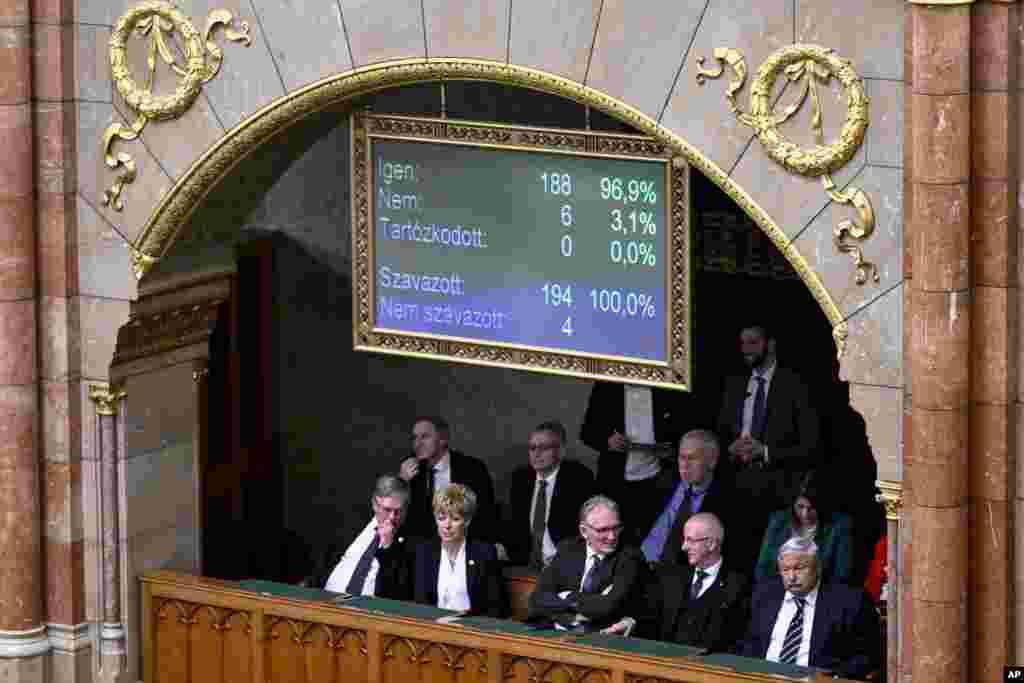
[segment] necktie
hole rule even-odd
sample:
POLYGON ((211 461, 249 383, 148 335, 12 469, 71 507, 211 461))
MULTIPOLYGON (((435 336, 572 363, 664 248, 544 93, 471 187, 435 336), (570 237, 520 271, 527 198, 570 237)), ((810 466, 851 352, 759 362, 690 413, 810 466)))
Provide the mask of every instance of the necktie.
POLYGON ((362 555, 355 568, 346 589, 347 593, 355 595, 361 595, 373 560, 379 547, 379 536, 375 533, 372 541, 362 555))
POLYGON ((427 472, 426 483, 426 497, 427 519, 433 518, 433 501, 435 490, 435 470, 433 466, 430 466, 427 472))
POLYGON ((598 555, 594 555, 591 566, 584 578, 582 584, 582 593, 593 593, 597 582, 597 576, 603 559, 598 555))
POLYGON ((537 480, 538 489, 533 511, 532 536, 530 566, 538 570, 543 569, 543 542, 546 526, 547 498, 546 488, 547 480, 537 480))
POLYGON ((755 393, 751 424, 751 435, 758 440, 762 440, 765 423, 765 404, 766 400, 765 391, 765 378, 755 373, 754 377, 757 383, 757 388, 755 393))
POLYGON ((708 574, 702 569, 697 569, 691 588, 690 600, 696 600, 699 598, 701 589, 704 581, 708 574))
POLYGON ((661 557, 662 561, 669 564, 674 564, 678 563, 681 553, 682 537, 685 524, 692 515, 692 487, 686 486, 684 496, 677 510, 675 519, 669 532, 661 557))
POLYGON ((799 652, 803 637, 803 628, 805 599, 801 597, 793 597, 797 607, 795 613, 788 627, 782 648, 780 652, 779 659, 779 663, 795 664, 799 652))

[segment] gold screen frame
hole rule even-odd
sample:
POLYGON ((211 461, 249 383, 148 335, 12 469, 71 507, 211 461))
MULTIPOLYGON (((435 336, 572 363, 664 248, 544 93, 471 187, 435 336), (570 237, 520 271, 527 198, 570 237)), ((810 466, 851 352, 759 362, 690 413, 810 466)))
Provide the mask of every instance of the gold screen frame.
POLYGON ((461 120, 353 112, 351 124, 353 343, 354 350, 529 371, 683 390, 692 390, 692 347, 689 164, 668 145, 652 137, 592 131, 530 127, 461 120), (549 349, 523 345, 388 329, 376 327, 375 263, 371 139, 384 139, 441 143, 514 151, 548 152, 579 156, 664 161, 666 170, 665 196, 669 225, 665 253, 669 261, 665 270, 666 313, 665 330, 668 361, 654 361, 549 349))

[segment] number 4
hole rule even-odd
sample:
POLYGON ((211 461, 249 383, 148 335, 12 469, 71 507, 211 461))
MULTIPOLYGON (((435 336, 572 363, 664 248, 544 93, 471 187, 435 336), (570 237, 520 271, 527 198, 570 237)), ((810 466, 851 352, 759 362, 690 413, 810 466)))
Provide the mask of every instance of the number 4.
POLYGON ((572 336, 573 332, 572 323, 572 316, 568 316, 565 321, 560 330, 567 336, 572 336))

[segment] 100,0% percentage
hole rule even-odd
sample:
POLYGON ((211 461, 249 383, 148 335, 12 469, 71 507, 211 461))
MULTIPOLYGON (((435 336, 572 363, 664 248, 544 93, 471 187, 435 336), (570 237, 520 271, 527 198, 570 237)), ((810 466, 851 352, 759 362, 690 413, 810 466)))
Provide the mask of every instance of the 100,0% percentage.
POLYGON ((655 204, 657 200, 657 195, 654 182, 645 180, 631 179, 626 180, 616 177, 602 177, 600 181, 601 197, 606 200, 620 201, 626 203, 639 203, 655 204))
POLYGON ((623 317, 640 317, 653 320, 656 316, 656 307, 653 297, 648 294, 639 292, 603 289, 591 289, 590 294, 593 309, 598 311, 615 314, 623 317))

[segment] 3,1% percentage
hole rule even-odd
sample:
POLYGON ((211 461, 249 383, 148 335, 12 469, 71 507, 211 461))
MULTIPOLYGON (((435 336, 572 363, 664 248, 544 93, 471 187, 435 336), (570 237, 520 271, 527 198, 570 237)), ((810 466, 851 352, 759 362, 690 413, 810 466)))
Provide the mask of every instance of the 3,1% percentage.
POLYGON ((645 242, 618 240, 611 240, 610 245, 610 258, 612 263, 621 264, 626 268, 637 265, 649 267, 655 267, 657 261, 655 249, 653 244, 645 242))
POLYGON ((590 295, 593 310, 631 318, 639 317, 653 320, 656 316, 656 308, 653 298, 648 294, 639 292, 603 289, 590 289, 590 295))
POLYGON ((632 203, 640 203, 655 204, 657 200, 657 193, 653 181, 634 179, 625 180, 617 177, 602 177, 600 181, 601 199, 632 203))
POLYGON ((611 211, 611 221, 610 226, 612 231, 621 232, 628 234, 635 234, 639 231, 643 235, 654 236, 657 232, 657 226, 652 213, 648 211, 640 211, 634 210, 630 212, 624 217, 622 209, 615 209, 611 211))

